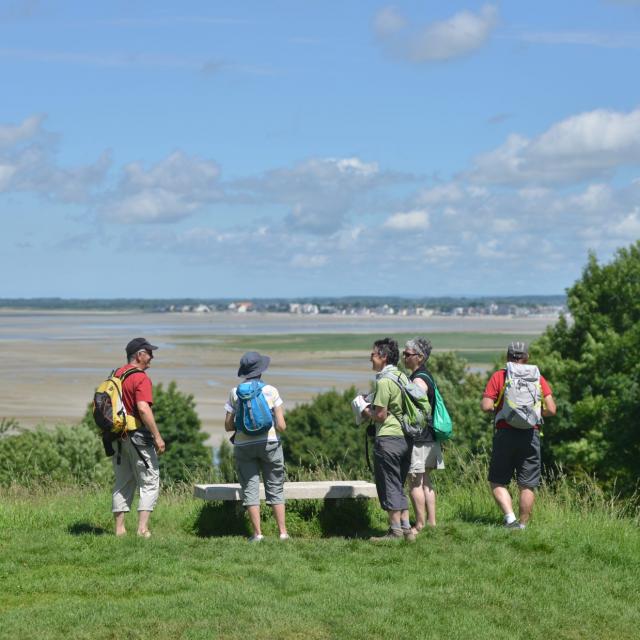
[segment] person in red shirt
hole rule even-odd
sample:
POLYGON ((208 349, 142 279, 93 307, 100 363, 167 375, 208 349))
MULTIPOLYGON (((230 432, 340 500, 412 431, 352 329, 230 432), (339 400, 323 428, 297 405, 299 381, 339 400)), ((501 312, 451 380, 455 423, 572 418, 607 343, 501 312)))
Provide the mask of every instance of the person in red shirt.
MULTIPOLYGON (((541 469, 540 440, 540 424, 527 428, 518 428, 513 426, 499 416, 504 403, 504 391, 506 376, 506 369, 501 369, 493 374, 486 386, 481 403, 481 410, 496 415, 492 453, 489 471, 489 480, 494 498, 504 515, 504 525, 509 528, 523 529, 530 518, 535 497, 534 490, 540 483, 541 469), (519 519, 516 519, 513 509, 511 496, 507 488, 515 473, 519 489, 519 519)), ((540 374, 539 381, 542 398, 542 416, 553 416, 556 412, 556 406, 549 383, 540 374)), ((509 344, 507 351, 507 361, 521 365, 527 365, 529 356, 527 344, 523 342, 517 341, 509 344)))
POLYGON ((122 388, 123 401, 127 414, 127 431, 117 442, 117 454, 113 458, 115 480, 112 496, 112 509, 115 521, 115 532, 117 536, 125 535, 125 513, 130 511, 135 491, 139 493, 138 516, 138 535, 147 538, 151 535, 148 527, 149 517, 155 506, 159 493, 159 473, 158 458, 165 450, 165 444, 156 424, 152 408, 153 400, 152 383, 145 371, 150 367, 154 352, 158 347, 152 345, 144 338, 135 338, 126 345, 127 364, 117 370, 114 375, 121 377, 125 375, 122 388))

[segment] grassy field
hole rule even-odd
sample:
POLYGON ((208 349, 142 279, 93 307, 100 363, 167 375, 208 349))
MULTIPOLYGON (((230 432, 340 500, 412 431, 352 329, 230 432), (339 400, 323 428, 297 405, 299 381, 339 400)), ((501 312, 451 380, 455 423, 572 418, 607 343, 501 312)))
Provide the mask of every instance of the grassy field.
MULTIPOLYGON (((15 640, 66 638, 135 639, 284 638, 288 639, 455 638, 619 638, 636 638, 640 621, 640 536, 637 518, 624 517, 618 506, 608 502, 588 483, 581 488, 564 479, 554 490, 542 490, 531 526, 525 531, 503 530, 485 484, 473 469, 462 482, 453 482, 451 465, 439 486, 439 527, 420 536, 414 545, 391 543, 376 545, 361 538, 341 537, 347 529, 362 535, 384 530, 384 518, 375 501, 325 507, 313 501, 289 505, 289 524, 293 539, 283 544, 275 539, 273 522, 266 521, 266 542, 250 546, 243 537, 245 522, 233 508, 203 505, 189 496, 188 489, 164 492, 152 522, 154 534, 150 540, 112 536, 108 490, 66 487, 32 490, 16 487, 0 492, 0 637, 15 640)), ((133 516, 127 524, 135 532, 133 516)))
MULTIPOLYGON (((374 340, 379 339, 382 335, 371 333, 364 334, 344 333, 311 333, 307 334, 259 335, 208 336, 174 336, 174 340, 179 340, 182 344, 200 349, 214 348, 236 350, 240 351, 255 350, 268 353, 289 352, 341 352, 345 353, 364 352, 370 349, 374 340)), ((435 353, 445 351, 455 351, 472 364, 491 364, 504 353, 506 346, 510 341, 524 338, 521 334, 462 332, 450 332, 446 333, 435 333, 430 336, 435 353)), ((392 336, 402 345, 409 339, 414 337, 415 333, 399 333, 392 336)), ((532 340, 540 334, 532 334, 526 338, 532 340)))

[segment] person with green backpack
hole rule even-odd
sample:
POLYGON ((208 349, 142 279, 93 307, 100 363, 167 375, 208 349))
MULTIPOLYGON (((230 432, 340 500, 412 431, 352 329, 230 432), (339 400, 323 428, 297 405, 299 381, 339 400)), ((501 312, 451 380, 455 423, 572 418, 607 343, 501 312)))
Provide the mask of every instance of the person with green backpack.
MULTIPOLYGON (((430 472, 435 469, 445 469, 441 445, 436 436, 432 424, 418 437, 414 438, 409 475, 410 496, 414 507, 416 519, 413 529, 417 535, 426 525, 436 527, 436 495, 430 477, 430 472)), ((407 341, 402 354, 406 369, 410 371, 409 380, 423 389, 427 395, 431 410, 431 416, 435 414, 436 402, 436 387, 433 376, 425 367, 431 353, 432 345, 428 339, 416 337, 407 341)))
POLYGON ((408 383, 407 376, 398 369, 399 354, 398 343, 389 337, 374 342, 370 357, 373 369, 376 373, 375 388, 371 402, 362 410, 362 417, 373 421, 375 428, 374 457, 374 474, 376 487, 381 506, 388 513, 389 529, 385 535, 371 538, 372 541, 400 540, 415 541, 415 535, 410 526, 408 509, 409 503, 404 491, 404 485, 411 461, 411 439, 404 433, 400 419, 403 414, 403 396, 402 387, 408 383))

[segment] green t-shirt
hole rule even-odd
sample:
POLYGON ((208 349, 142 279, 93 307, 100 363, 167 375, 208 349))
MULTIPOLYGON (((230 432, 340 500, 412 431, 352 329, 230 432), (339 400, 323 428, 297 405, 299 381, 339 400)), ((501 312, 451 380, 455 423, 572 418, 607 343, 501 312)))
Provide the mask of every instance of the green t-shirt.
MULTIPOLYGON (((390 436, 401 437, 404 435, 399 421, 396 416, 402 414, 402 393, 399 387, 393 380, 383 378, 376 380, 375 395, 372 404, 379 407, 383 407, 387 408, 388 414, 384 422, 380 423, 376 423, 376 436, 390 436)), ((387 371, 396 376, 400 375, 401 384, 406 384, 408 381, 405 375, 399 371, 396 367, 390 367, 387 371)))

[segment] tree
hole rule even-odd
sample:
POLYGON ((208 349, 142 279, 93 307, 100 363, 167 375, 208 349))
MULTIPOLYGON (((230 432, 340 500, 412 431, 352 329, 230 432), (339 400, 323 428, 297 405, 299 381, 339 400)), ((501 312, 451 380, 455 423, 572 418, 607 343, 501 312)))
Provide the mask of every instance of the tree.
POLYGON ((638 358, 640 343, 640 241, 627 248, 619 249, 612 263, 600 265, 592 254, 580 278, 568 292, 568 305, 573 321, 562 318, 533 345, 532 358, 552 383, 558 406, 558 414, 543 439, 547 459, 560 464, 569 471, 582 470, 595 475, 607 485, 613 485, 625 492, 634 491, 640 475, 640 362, 638 358))
POLYGON ((339 466, 346 470, 360 470, 366 467, 364 456, 364 427, 356 427, 350 403, 358 392, 354 386, 341 393, 334 390, 319 394, 308 404, 302 404, 286 412, 287 430, 283 439, 284 454, 290 471, 297 467, 314 468, 321 464, 331 469, 339 466))

